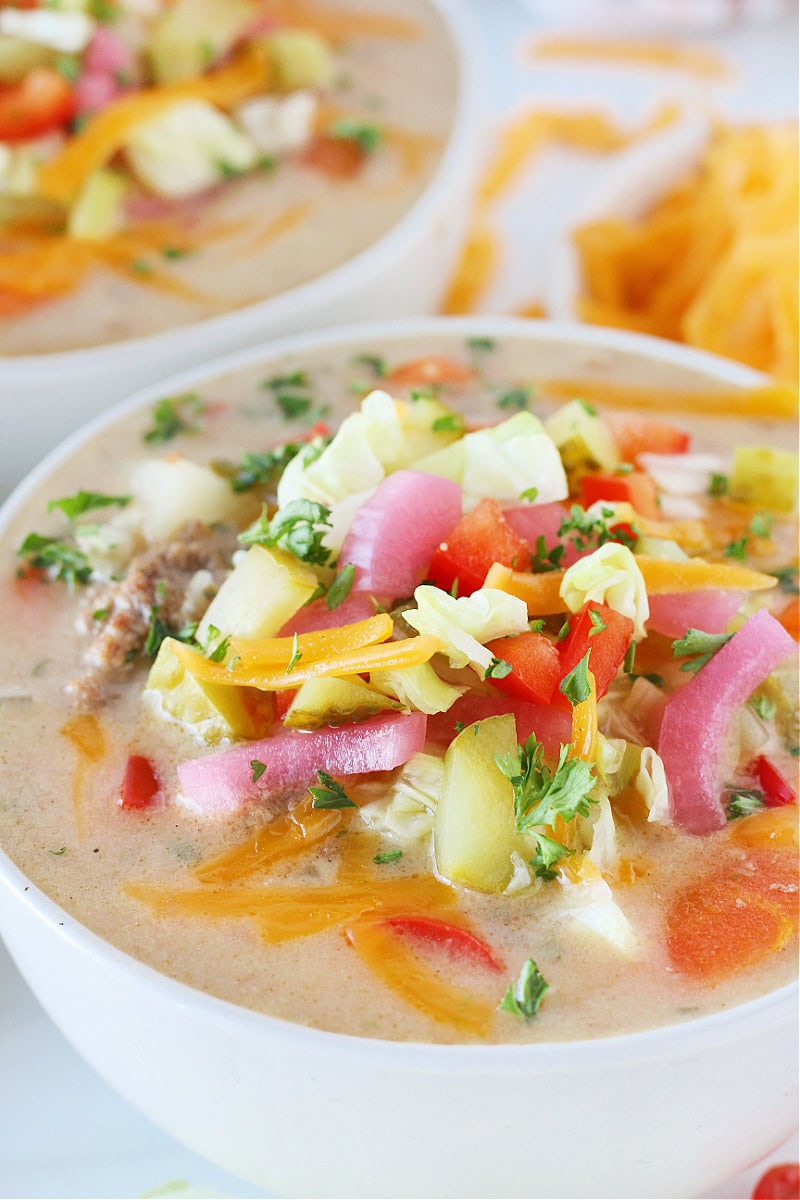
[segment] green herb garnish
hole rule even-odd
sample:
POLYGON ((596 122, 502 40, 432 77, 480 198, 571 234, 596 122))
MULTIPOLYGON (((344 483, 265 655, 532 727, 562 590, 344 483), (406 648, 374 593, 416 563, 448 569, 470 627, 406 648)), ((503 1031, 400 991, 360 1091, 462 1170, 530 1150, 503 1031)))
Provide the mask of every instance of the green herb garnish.
POLYGON ((310 564, 324 565, 330 559, 331 551, 322 544, 326 530, 331 527, 330 510, 322 505, 304 498, 299 498, 290 502, 269 520, 267 506, 263 505, 261 516, 251 527, 239 535, 239 541, 246 545, 258 544, 267 547, 277 547, 310 564))
POLYGON ((749 815, 765 807, 763 793, 757 789, 738 788, 728 784, 725 808, 728 821, 749 815))
POLYGON ((502 679, 509 675, 512 671, 512 665, 506 661, 495 657, 493 657, 489 666, 484 673, 484 679, 502 679))
POLYGON ((795 566, 786 566, 767 573, 775 577, 781 590, 786 594, 791 595, 796 595, 800 594, 800 587, 798 581, 798 568, 795 566))
POLYGON ((732 638, 733 634, 711 634, 690 627, 684 636, 672 642, 673 653, 676 658, 687 657, 687 661, 681 664, 680 670, 695 674, 710 661, 713 656, 732 638))
POLYGON ((739 560, 745 560, 747 551, 747 539, 745 535, 726 544, 723 550, 724 557, 733 558, 739 560))
POLYGON ((504 411, 520 411, 528 409, 531 401, 531 393, 529 388, 521 387, 508 390, 500 395, 497 400, 497 406, 504 411))
POLYGON ((220 663, 224 661, 229 649, 232 635, 222 635, 221 630, 214 625, 209 623, 204 649, 205 658, 214 663, 220 663))
POLYGON ((48 512, 59 508, 68 520, 72 521, 87 512, 112 506, 124 507, 128 505, 133 497, 129 496, 113 496, 80 490, 71 496, 49 501, 47 508, 48 512))
POLYGON ((63 580, 71 590, 78 584, 86 584, 91 576, 92 568, 86 555, 65 538, 51 537, 32 532, 24 540, 17 553, 21 557, 26 557, 32 567, 47 570, 55 580, 63 580))
POLYGON ((351 362, 367 367, 373 374, 377 378, 385 378, 389 372, 388 362, 380 356, 368 354, 363 354, 354 357, 351 362))
POLYGON ((383 132, 379 127, 373 124, 364 123, 348 118, 340 118, 331 124, 329 131, 334 138, 354 142, 367 156, 375 153, 383 141, 383 132))
POLYGON ((748 530, 751 535, 757 538, 765 539, 770 536, 774 522, 774 517, 768 513, 756 513, 748 524, 748 530))
POLYGON ((763 695, 752 697, 749 703, 752 708, 759 717, 764 720, 770 720, 775 716, 776 710, 776 704, 763 695))
POLYGON ((153 427, 143 435, 143 440, 149 445, 162 444, 181 434, 197 433, 201 427, 197 420, 204 410, 204 405, 197 393, 187 393, 179 396, 160 400, 153 409, 153 427))
POLYGON ((599 516, 590 516, 580 505, 572 505, 570 509, 570 517, 562 521, 557 534, 562 538, 569 533, 575 533, 574 542, 575 550, 580 552, 596 549, 609 542, 619 543, 632 549, 636 546, 637 537, 630 534, 622 524, 609 528, 607 520, 615 518, 614 508, 602 507, 599 516))
POLYGON ((588 637, 590 638, 606 629, 607 625, 602 619, 599 613, 593 609, 588 610, 591 626, 593 627, 589 630, 588 637))
POLYGON ((499 1005, 500 1010, 507 1011, 526 1020, 532 1020, 538 1012, 542 1001, 549 987, 533 959, 528 959, 523 966, 519 976, 515 983, 510 984, 499 1005))
POLYGON ((299 648, 299 641, 297 632, 293 634, 292 649, 292 653, 285 672, 288 676, 293 671, 302 658, 302 653, 299 648))
POLYGON ((459 415, 454 413, 450 413, 434 420, 431 427, 432 432, 454 432, 460 434, 464 432, 464 425, 463 418, 459 415))
POLYGON ((312 808, 319 809, 340 809, 357 807, 352 800, 348 797, 340 784, 326 772, 318 769, 317 773, 320 786, 309 787, 309 791, 312 797, 312 808))
POLYGON ((496 343, 492 338, 477 336, 466 339, 466 345, 469 350, 476 353, 486 353, 494 351, 496 347, 496 343))
POLYGON ((729 481, 728 476, 716 472, 712 472, 708 488, 708 495, 711 497, 719 497, 727 494, 729 485, 729 481))
POLYGON ((559 690, 570 702, 573 707, 589 698, 591 691, 588 668, 590 653, 588 649, 586 654, 566 676, 559 682, 559 690))
POLYGON ((400 848, 377 853, 372 860, 376 864, 390 864, 398 861, 403 857, 403 852, 400 848))
POLYGON ((250 766, 252 770, 252 780, 254 784, 259 780, 266 770, 266 764, 258 760, 250 760, 250 766))
POLYGON ((563 544, 556 544, 552 549, 548 550, 545 535, 539 535, 536 540, 534 551, 531 555, 530 564, 531 571, 535 573, 544 573, 560 569, 561 562, 567 549, 563 544))
POLYGON ((325 596, 327 609, 332 612, 349 596, 355 577, 355 566, 351 562, 340 570, 328 588, 325 596))
POLYGON ((525 501, 532 503, 537 499, 539 493, 539 489, 533 486, 520 493, 519 499, 525 501))

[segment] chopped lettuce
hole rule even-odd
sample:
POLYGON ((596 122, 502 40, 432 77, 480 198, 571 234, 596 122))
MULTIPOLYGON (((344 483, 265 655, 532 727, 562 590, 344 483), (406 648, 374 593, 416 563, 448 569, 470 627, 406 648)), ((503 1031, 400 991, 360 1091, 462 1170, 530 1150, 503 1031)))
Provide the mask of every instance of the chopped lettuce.
POLYGON ((417 666, 373 672, 370 677, 370 686, 418 711, 431 715, 447 711, 467 689, 449 684, 439 677, 428 662, 417 666))
POLYGON ((638 940, 631 924, 615 901, 610 887, 597 870, 585 870, 588 864, 584 862, 585 877, 574 883, 566 873, 561 872, 559 879, 563 887, 563 920, 568 924, 578 925, 604 940, 613 949, 627 958, 635 958, 638 948, 638 940))
POLYGON ((648 822, 670 823, 670 809, 669 790, 664 765, 660 757, 654 749, 646 746, 641 749, 639 768, 633 780, 633 786, 642 798, 648 810, 648 822))
POLYGON ((359 811, 362 819, 372 828, 382 832, 388 832, 408 841, 426 838, 432 832, 436 807, 442 791, 444 776, 444 759, 423 753, 416 753, 402 768, 387 797, 361 806, 359 811))
POLYGON ((589 601, 604 604, 634 621, 634 638, 640 639, 646 636, 645 623, 649 615, 649 607, 645 583, 640 569, 631 551, 619 543, 606 543, 589 555, 579 560, 566 570, 560 589, 560 595, 571 612, 576 613, 589 601))
POLYGON ((419 585, 414 594, 418 609, 404 612, 404 620, 420 633, 436 636, 444 643, 444 652, 454 668, 471 666, 482 679, 492 663, 492 655, 482 643, 501 637, 521 633, 528 629, 527 607, 523 601, 497 589, 481 588, 467 597, 455 598, 442 590, 431 585, 419 585))
POLYGON ((125 144, 128 159, 135 174, 146 187, 157 195, 170 198, 187 196, 210 188, 226 176, 250 170, 256 163, 258 152, 250 138, 212 105, 202 100, 185 100, 176 103, 157 115, 138 124, 130 133, 125 144))
POLYGON ((495 426, 466 435, 464 439, 465 458, 461 483, 469 503, 484 497, 513 501, 532 488, 536 489, 538 503, 546 503, 563 499, 568 495, 567 481, 559 453, 551 438, 545 433, 540 421, 531 413, 521 412, 495 426))

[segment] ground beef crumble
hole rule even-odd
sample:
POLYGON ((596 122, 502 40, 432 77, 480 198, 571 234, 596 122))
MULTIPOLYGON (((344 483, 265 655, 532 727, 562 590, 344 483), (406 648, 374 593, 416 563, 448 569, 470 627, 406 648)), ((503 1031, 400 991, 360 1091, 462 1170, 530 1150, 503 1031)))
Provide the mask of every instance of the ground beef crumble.
POLYGON ((94 636, 84 657, 86 672, 71 684, 69 689, 81 707, 94 708, 102 704, 120 684, 145 646, 153 609, 157 608, 161 619, 171 628, 177 629, 201 617, 229 568, 236 543, 236 532, 192 521, 184 525, 172 541, 152 547, 132 558, 124 579, 90 588, 80 622, 82 630, 94 636), (97 612, 105 614, 98 622, 97 612))

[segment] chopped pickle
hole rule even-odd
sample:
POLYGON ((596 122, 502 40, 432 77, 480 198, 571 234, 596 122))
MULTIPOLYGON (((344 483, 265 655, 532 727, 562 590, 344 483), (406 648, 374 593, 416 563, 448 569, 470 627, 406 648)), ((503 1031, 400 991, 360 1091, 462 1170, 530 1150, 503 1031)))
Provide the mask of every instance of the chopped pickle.
POLYGON ((514 754, 517 749, 516 724, 512 714, 488 718, 467 727, 452 742, 445 757, 444 785, 437 809, 434 830, 434 848, 438 872, 447 880, 484 892, 500 892, 506 887, 513 873, 512 852, 516 845, 514 791, 512 785, 496 765, 495 755, 514 754))
POLYGON ((263 736, 274 718, 274 707, 271 699, 254 689, 242 687, 226 687, 196 679, 185 667, 175 653, 173 639, 168 638, 163 641, 148 676, 146 691, 157 694, 163 714, 186 726, 200 742, 211 743, 233 737, 255 738, 263 736))
POLYGON ((729 483, 729 493, 732 499, 756 505, 759 509, 790 513, 794 511, 798 489, 798 457, 796 453, 764 447, 744 445, 736 448, 729 483))
POLYGON ((162 11, 156 22, 150 39, 149 50, 150 64, 157 83, 170 83, 193 78, 202 74, 228 52, 253 19, 253 10, 248 0, 177 0, 162 11))
POLYGON ((348 678, 323 678, 309 679, 301 685, 285 716, 284 724, 289 727, 315 729, 325 725, 335 725, 365 718, 385 710, 399 710, 401 706, 399 702, 376 691, 356 677, 348 678))
POLYGON ((318 586, 317 576, 292 555, 255 544, 238 563, 221 587, 205 614, 198 629, 198 640, 204 644, 212 624, 224 634, 240 638, 270 638, 275 636, 283 626, 310 598, 318 586))

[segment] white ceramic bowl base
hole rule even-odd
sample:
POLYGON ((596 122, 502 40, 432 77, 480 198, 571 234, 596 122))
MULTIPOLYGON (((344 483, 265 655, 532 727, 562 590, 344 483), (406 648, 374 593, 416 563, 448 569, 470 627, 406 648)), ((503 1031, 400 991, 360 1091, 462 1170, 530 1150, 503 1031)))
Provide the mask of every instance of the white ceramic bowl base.
MULTIPOLYGON (((0 931, 22 972, 56 1024, 104 1079, 177 1139, 231 1172, 286 1196, 589 1197, 687 1197, 701 1195, 761 1157, 795 1128, 797 1117, 798 1005, 796 984, 717 1015, 647 1032, 591 1041, 520 1046, 436 1046, 351 1038, 298 1026, 242 1009, 186 987, 135 961, 98 938, 48 899, 0 852, 0 931)), ((289 339, 166 382, 173 392, 247 365, 323 346, 427 338, 446 331, 454 336, 524 337, 541 346, 541 362, 548 361, 548 343, 567 344, 577 359, 609 362, 614 356, 645 355, 669 368, 676 383, 703 380, 744 387, 759 379, 752 371, 683 347, 614 331, 488 318, 368 326, 289 339)), ((8 503, 0 525, 58 461, 111 418, 106 415, 51 456, 8 503)), ((160 389, 148 389, 124 408, 151 405, 160 389)))

